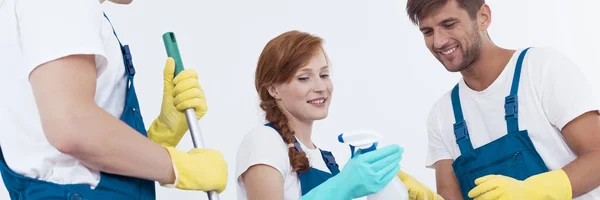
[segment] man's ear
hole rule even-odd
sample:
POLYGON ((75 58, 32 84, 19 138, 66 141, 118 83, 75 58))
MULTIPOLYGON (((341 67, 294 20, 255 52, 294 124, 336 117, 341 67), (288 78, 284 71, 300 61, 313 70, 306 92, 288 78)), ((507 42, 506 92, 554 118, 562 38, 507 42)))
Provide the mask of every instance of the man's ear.
POLYGON ((490 25, 492 20, 492 16, 490 7, 486 4, 483 4, 479 10, 477 16, 477 22, 481 31, 487 31, 490 25))
POLYGON ((280 99, 279 94, 276 87, 273 85, 269 85, 271 86, 267 86, 267 89, 269 93, 273 98, 277 100, 280 99))

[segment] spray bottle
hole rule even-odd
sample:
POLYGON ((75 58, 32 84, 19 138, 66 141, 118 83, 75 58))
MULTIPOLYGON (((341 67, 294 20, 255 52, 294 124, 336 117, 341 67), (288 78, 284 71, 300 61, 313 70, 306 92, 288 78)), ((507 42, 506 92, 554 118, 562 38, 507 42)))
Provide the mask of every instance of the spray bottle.
MULTIPOLYGON (((352 156, 354 155, 356 148, 360 149, 364 153, 378 149, 377 148, 378 142, 382 139, 381 135, 373 131, 365 130, 360 131, 356 131, 345 133, 340 134, 338 137, 339 142, 349 144, 351 150, 352 156)), ((367 200, 386 200, 390 199, 401 200, 408 200, 408 192, 406 188, 399 178, 394 178, 389 184, 377 193, 367 196, 367 200)))

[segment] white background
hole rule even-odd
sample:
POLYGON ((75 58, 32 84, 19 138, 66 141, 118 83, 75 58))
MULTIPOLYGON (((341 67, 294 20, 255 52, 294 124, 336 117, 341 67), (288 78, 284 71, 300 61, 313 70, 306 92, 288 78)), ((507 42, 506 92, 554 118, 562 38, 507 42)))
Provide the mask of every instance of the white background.
MULTIPOLYGON (((377 130, 385 136, 382 144, 398 143, 406 149, 401 164, 402 168, 430 187, 435 190, 434 170, 424 168, 427 140, 425 123, 428 111, 434 102, 457 82, 461 75, 447 72, 425 47, 421 32, 406 18, 405 1, 379 0, 306 0, 302 1, 254 0, 192 1, 188 0, 150 1, 138 0, 127 6, 104 3, 105 11, 111 19, 122 41, 131 46, 137 71, 136 83, 145 123, 148 127, 159 112, 162 92, 162 72, 166 57, 161 35, 169 30, 176 34, 185 67, 198 71, 201 84, 208 98, 209 113, 199 122, 208 147, 221 150, 229 166, 229 184, 221 199, 236 199, 235 165, 236 151, 243 135, 263 120, 254 86, 254 72, 259 54, 269 40, 286 31, 295 29, 312 33, 325 38, 325 47, 333 68, 334 94, 329 117, 316 123, 313 132, 313 140, 319 147, 332 151, 342 166, 350 155, 346 145, 337 142, 337 135, 343 131, 366 128, 377 130)), ((600 15, 597 11, 600 2, 592 0, 580 1, 538 0, 487 1, 492 11, 492 24, 489 30, 492 40, 500 46, 513 49, 531 46, 551 46, 568 56, 584 71, 595 91, 600 91, 600 42, 597 25, 600 15)), ((206 193, 163 188, 157 185, 157 199, 206 199, 206 193)), ((186 135, 178 148, 185 151, 192 148, 190 136, 186 135)), ((0 197, 8 199, 6 191, 0 189, 0 197)))

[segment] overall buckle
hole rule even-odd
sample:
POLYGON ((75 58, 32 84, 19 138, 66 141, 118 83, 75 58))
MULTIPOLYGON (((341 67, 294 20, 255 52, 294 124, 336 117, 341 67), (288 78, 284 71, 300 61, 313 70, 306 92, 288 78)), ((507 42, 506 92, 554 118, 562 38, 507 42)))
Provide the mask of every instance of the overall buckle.
POLYGON ((518 119, 518 99, 517 95, 510 95, 505 98, 505 119, 514 118, 514 119, 518 119))
POLYGON ((459 122, 458 122, 454 124, 454 131, 456 139, 456 141, 458 141, 464 139, 469 139, 469 135, 467 126, 464 120, 459 122))
POLYGON ((132 61, 132 57, 130 49, 128 45, 124 45, 122 48, 122 53, 124 58, 124 62, 127 74, 130 76, 134 76, 136 72, 132 61))

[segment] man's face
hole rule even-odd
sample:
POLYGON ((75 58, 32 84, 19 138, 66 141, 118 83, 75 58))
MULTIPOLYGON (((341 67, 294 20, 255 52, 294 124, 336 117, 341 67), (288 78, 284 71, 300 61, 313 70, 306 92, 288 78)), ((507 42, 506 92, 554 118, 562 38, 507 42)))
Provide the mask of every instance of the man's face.
POLYGON ((424 15, 419 20, 419 27, 424 36, 426 45, 430 51, 445 67, 449 72, 457 72, 465 69, 479 58, 482 44, 482 37, 476 19, 471 19, 467 11, 459 7, 455 1, 450 0, 442 7, 435 9, 424 15))

